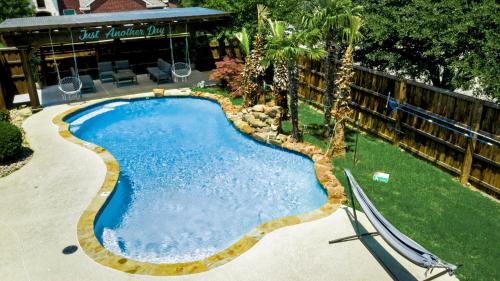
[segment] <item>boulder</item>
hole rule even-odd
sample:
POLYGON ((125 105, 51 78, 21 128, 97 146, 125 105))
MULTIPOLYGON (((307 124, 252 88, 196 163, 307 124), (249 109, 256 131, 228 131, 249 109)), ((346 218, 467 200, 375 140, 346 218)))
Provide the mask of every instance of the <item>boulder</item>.
POLYGON ((251 126, 247 123, 246 122, 240 127, 238 127, 240 131, 246 134, 249 134, 250 135, 255 133, 256 131, 256 129, 251 126))
POLYGON ((252 109, 253 111, 258 112, 264 112, 265 108, 265 106, 261 104, 258 104, 252 107, 252 109))
POLYGON ((258 128, 265 127, 266 127, 266 123, 259 120, 252 115, 250 114, 248 114, 243 116, 243 120, 249 123, 250 125, 250 126, 258 128))
POLYGON ((281 112, 281 108, 279 107, 267 107, 264 112, 267 115, 272 118, 274 118, 279 117, 279 116, 281 112))
POLYGON ((288 137, 287 135, 282 134, 278 134, 277 139, 281 142, 283 143, 287 141, 288 137))
POLYGON ((264 113, 260 112, 252 112, 252 115, 256 118, 262 121, 267 121, 265 120, 269 119, 269 116, 264 113))

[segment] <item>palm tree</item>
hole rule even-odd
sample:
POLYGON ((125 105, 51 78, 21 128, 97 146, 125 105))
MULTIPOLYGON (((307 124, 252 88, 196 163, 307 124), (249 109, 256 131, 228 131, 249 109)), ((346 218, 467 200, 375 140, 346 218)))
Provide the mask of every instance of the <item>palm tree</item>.
POLYGON ((298 58, 306 56, 312 59, 318 59, 325 55, 323 46, 316 43, 320 41, 320 30, 316 29, 312 30, 302 31, 285 30, 286 24, 282 22, 278 22, 269 20, 271 26, 274 27, 276 35, 268 38, 266 46, 266 58, 279 64, 285 65, 287 70, 288 86, 288 92, 290 99, 290 107, 292 123, 292 137, 298 141, 302 141, 302 135, 299 128, 298 107, 298 84, 299 80, 298 73, 298 58))
MULTIPOLYGON (((281 118, 287 120, 289 115, 288 110, 288 100, 287 96, 289 79, 288 78, 288 72, 287 65, 285 60, 274 60, 273 62, 274 57, 272 57, 274 51, 268 51, 264 60, 264 63, 266 67, 273 63, 274 74, 273 77, 273 83, 272 90, 275 96, 275 103, 282 108, 282 114, 281 118)), ((286 24, 281 21, 275 21, 268 19, 269 29, 270 33, 267 41, 271 41, 275 42, 283 40, 286 36, 286 24)))
POLYGON ((360 17, 355 16, 350 19, 349 26, 343 29, 343 34, 346 39, 348 46, 344 54, 342 61, 342 65, 337 76, 335 93, 333 106, 331 112, 336 121, 334 129, 334 133, 326 155, 336 157, 345 155, 346 151, 345 139, 344 135, 345 121, 351 113, 349 106, 351 88, 350 86, 354 75, 353 66, 353 59, 354 43, 358 41, 362 38, 362 34, 360 32, 363 22, 360 17))
POLYGON ((258 103, 263 98, 263 85, 265 70, 263 63, 265 53, 264 50, 264 40, 263 31, 265 20, 269 13, 268 9, 263 5, 257 5, 258 21, 257 32, 253 44, 253 48, 250 52, 250 54, 247 58, 243 75, 242 87, 242 91, 244 95, 245 106, 252 106, 258 103))
POLYGON ((339 38, 343 29, 348 26, 351 18, 358 15, 362 10, 361 6, 352 6, 352 0, 319 0, 315 11, 310 15, 305 16, 303 20, 304 25, 309 28, 320 28, 324 34, 323 39, 325 43, 327 54, 325 58, 325 79, 326 84, 324 96, 324 134, 326 138, 330 133, 331 113, 336 69, 336 61, 339 51, 339 38))

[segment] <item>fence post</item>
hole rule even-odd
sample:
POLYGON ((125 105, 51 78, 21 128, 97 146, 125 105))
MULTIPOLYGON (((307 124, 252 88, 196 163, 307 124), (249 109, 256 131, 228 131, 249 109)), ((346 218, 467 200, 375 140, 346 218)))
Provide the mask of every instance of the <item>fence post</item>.
POLYGON ((1 80, 0 83, 0 109, 5 109, 7 108, 5 99, 2 87, 1 80))
MULTIPOLYGON (((405 103, 407 99, 406 92, 407 88, 407 84, 406 81, 402 80, 397 80, 395 86, 394 97, 397 101, 401 103, 405 103)), ((396 118, 395 124, 395 128, 392 142, 394 146, 399 146, 400 136, 399 130, 400 132, 401 130, 401 114, 397 111, 395 111, 394 116, 395 120, 396 118)))
MULTIPOLYGON (((463 185, 467 184, 470 174, 473 161, 473 157, 476 145, 476 141, 477 135, 473 134, 471 138, 467 138, 467 146, 465 152, 460 178, 460 183, 463 185)), ((470 116, 470 122, 469 122, 471 130, 475 131, 479 130, 482 115, 483 107, 483 101, 477 99, 474 104, 473 110, 470 116)))

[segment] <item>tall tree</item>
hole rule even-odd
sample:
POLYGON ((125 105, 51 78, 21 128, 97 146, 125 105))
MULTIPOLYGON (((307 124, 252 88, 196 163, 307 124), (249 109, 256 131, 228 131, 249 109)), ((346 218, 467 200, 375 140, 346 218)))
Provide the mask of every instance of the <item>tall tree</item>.
POLYGON ((8 18, 14 18, 32 16, 34 13, 34 7, 32 1, 28 0, 0 0, 0 22, 1 22, 8 18))
POLYGON ((319 29, 303 31, 294 31, 292 27, 287 31, 283 27, 288 25, 284 23, 270 21, 271 25, 275 27, 281 27, 275 31, 279 32, 278 36, 271 36, 266 43, 266 57, 275 62, 286 65, 288 82, 288 93, 290 100, 290 110, 292 122, 292 137, 298 141, 302 141, 302 134, 299 128, 298 103, 298 58, 305 56, 314 59, 319 59, 325 55, 324 46, 317 43, 321 41, 321 33, 319 29))
MULTIPOLYGON (((282 119, 288 119, 289 112, 288 107, 288 99, 287 97, 289 80, 288 77, 288 70, 286 61, 282 59, 276 59, 276 55, 275 52, 269 50, 266 52, 265 63, 266 67, 273 64, 273 81, 272 90, 275 97, 275 103, 282 108, 282 119)), ((286 23, 281 21, 274 21, 270 19, 268 20, 269 26, 269 35, 268 40, 272 42, 279 42, 284 40, 286 36, 286 23)), ((267 48, 269 49, 272 46, 268 44, 267 48)))
POLYGON ((257 12, 255 8, 259 3, 269 8, 271 17, 280 19, 292 24, 299 23, 304 14, 311 12, 318 0, 181 0, 180 5, 185 7, 192 6, 200 6, 231 12, 233 20, 231 27, 234 30, 239 30, 244 26, 252 36, 256 31, 255 23, 257 19, 257 12))
POLYGON ((382 70, 387 70, 408 78, 422 80, 435 86, 451 90, 462 89, 472 89, 477 94, 484 94, 498 101, 500 97, 500 55, 500 30, 499 25, 500 17, 498 1, 492 0, 475 1, 453 0, 441 0, 437 1, 415 0, 411 1, 397 0, 354 0, 364 6, 366 11, 365 39, 360 43, 360 49, 356 54, 356 60, 366 65, 382 70))
POLYGON ((346 151, 344 128, 346 119, 348 118, 352 111, 349 107, 349 102, 351 99, 351 84, 354 76, 353 65, 353 60, 354 44, 361 39, 362 36, 360 32, 363 22, 361 17, 350 17, 349 26, 344 28, 343 33, 344 37, 347 39, 348 45, 342 60, 342 64, 335 83, 336 84, 334 98, 334 102, 332 108, 332 114, 335 119, 334 133, 327 152, 328 156, 336 157, 345 155, 346 151))
POLYGON ((362 6, 353 6, 352 0, 319 0, 315 12, 304 17, 304 25, 309 28, 320 28, 324 34, 323 39, 325 43, 327 54, 324 61, 325 69, 325 83, 326 83, 324 95, 324 133, 325 137, 330 135, 331 111, 335 84, 336 63, 339 53, 341 32, 349 23, 351 18, 359 15, 362 10, 362 6))

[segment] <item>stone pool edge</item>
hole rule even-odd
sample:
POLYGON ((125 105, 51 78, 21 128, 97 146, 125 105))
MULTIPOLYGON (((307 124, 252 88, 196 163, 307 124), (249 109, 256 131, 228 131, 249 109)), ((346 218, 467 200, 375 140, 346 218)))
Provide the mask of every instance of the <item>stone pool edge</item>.
MULTIPOLYGON (((103 161, 107 170, 105 178, 98 192, 82 214, 77 224, 77 236, 80 245, 86 254, 95 261, 105 266, 128 273, 157 276, 170 276, 190 274, 203 272, 222 265, 236 258, 248 250, 267 234, 275 230, 283 227, 311 221, 325 217, 335 212, 345 199, 343 187, 331 172, 331 159, 321 154, 321 150, 311 144, 287 142, 283 143, 281 147, 304 155, 313 160, 316 177, 328 195, 328 202, 316 210, 306 213, 285 217, 267 222, 256 227, 229 247, 217 253, 202 260, 188 262, 168 264, 160 264, 137 261, 116 255, 104 248, 95 236, 94 227, 94 221, 114 190, 118 179, 120 170, 118 162, 110 152, 103 148, 75 137, 69 130, 69 124, 63 121, 68 115, 93 105, 115 100, 131 100, 143 98, 157 98, 148 94, 104 99, 81 106, 76 106, 54 117, 52 122, 59 127, 59 135, 69 141, 95 152, 103 161)), ((235 124, 232 117, 238 113, 241 108, 232 104, 228 98, 219 95, 202 92, 194 92, 187 96, 183 95, 178 97, 199 97, 217 102, 233 125, 243 133, 259 141, 264 141, 257 136, 250 134, 235 124)))

